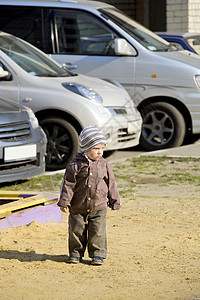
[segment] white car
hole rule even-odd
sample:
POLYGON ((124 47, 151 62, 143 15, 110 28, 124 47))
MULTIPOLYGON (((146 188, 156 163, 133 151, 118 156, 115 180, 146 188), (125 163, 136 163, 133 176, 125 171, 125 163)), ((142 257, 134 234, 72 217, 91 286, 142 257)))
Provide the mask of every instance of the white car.
POLYGON ((95 78, 88 77, 69 72, 36 48, 20 39, 6 33, 0 32, 0 92, 2 96, 11 99, 29 107, 33 110, 47 136, 48 141, 46 163, 48 170, 55 170, 64 168, 71 158, 78 150, 78 135, 83 128, 89 125, 94 125, 101 129, 105 135, 107 140, 107 145, 105 150, 113 150, 131 147, 138 144, 141 131, 142 119, 132 100, 124 88, 122 88, 119 84, 95 78))

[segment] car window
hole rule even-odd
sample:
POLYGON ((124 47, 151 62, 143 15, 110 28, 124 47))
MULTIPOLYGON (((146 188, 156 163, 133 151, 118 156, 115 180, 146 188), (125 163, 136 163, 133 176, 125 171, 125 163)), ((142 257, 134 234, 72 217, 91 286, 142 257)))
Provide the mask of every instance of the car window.
POLYGON ((0 29, 5 32, 12 34, 25 40, 34 45, 41 50, 48 53, 52 53, 51 38, 50 29, 50 25, 48 17, 48 9, 44 8, 27 6, 19 6, 15 5, 11 6, 1 6, 0 13, 0 29))
POLYGON ((55 11, 54 20, 56 33, 54 34, 57 38, 55 45, 55 52, 60 53, 65 53, 85 55, 114 55, 114 38, 118 36, 97 19, 93 17, 82 12, 78 12, 72 11, 69 12, 55 11))
POLYGON ((35 76, 52 77, 71 76, 71 74, 52 61, 47 57, 36 49, 30 46, 21 40, 9 35, 0 35, 0 49, 24 70, 30 74, 35 76))
POLYGON ((98 9, 102 14, 104 17, 109 19, 126 32, 147 49, 151 51, 176 51, 176 48, 171 47, 171 45, 166 41, 160 38, 160 37, 149 30, 135 21, 119 10, 115 8, 106 8, 102 9, 98 9))

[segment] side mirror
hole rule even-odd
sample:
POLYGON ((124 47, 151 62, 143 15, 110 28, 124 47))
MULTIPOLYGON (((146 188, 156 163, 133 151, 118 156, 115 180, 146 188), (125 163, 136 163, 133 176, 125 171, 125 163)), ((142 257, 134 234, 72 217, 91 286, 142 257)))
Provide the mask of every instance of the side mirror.
POLYGON ((3 78, 8 76, 9 74, 9 72, 4 70, 0 65, 0 78, 3 78))
POLYGON ((135 49, 124 39, 120 38, 116 38, 114 41, 115 45, 115 53, 118 55, 124 55, 128 56, 130 55, 135 56, 137 53, 135 49))

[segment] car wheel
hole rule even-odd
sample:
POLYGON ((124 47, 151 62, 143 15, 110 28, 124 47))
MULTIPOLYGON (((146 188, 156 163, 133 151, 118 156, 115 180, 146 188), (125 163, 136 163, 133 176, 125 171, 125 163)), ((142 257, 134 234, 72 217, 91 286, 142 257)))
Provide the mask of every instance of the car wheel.
POLYGON ((40 124, 47 136, 47 145, 46 168, 48 170, 57 170, 65 168, 68 163, 72 158, 78 150, 79 145, 78 138, 78 133, 71 124, 64 120, 56 117, 50 117, 40 121, 40 124))
POLYGON ((158 102, 153 104, 149 105, 141 110, 141 114, 143 119, 142 131, 140 139, 140 143, 143 148, 150 151, 153 150, 157 150, 166 148, 175 147, 182 145, 186 132, 186 127, 184 119, 181 113, 173 106, 171 104, 158 102))

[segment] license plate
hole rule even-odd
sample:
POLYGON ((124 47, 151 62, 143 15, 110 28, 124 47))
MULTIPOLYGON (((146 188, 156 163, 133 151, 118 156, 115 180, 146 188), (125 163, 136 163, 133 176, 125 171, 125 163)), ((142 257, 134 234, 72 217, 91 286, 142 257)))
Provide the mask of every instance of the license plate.
POLYGON ((9 147, 4 148, 4 160, 5 162, 23 160, 35 158, 37 153, 36 148, 36 144, 31 144, 33 145, 25 145, 21 146, 9 147))
POLYGON ((134 133, 136 130, 135 124, 136 126, 135 122, 128 122, 128 133, 131 134, 129 133, 134 133))

